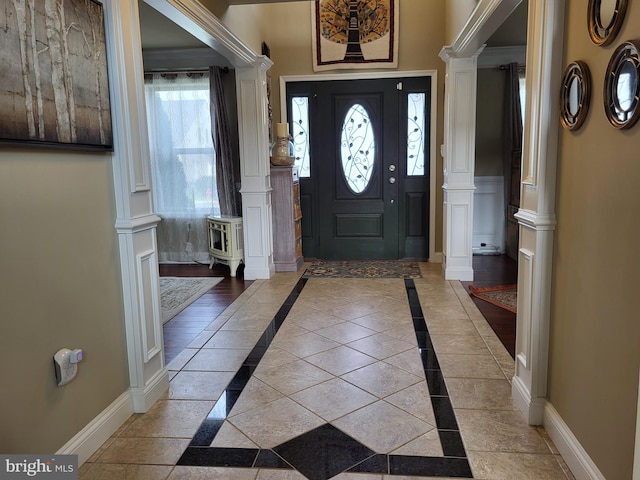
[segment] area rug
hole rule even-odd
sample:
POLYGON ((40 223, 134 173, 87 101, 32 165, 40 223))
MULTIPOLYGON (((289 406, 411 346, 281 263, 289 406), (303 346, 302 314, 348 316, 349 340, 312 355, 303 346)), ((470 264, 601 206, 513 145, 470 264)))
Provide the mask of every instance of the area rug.
POLYGON ((417 262, 394 261, 332 261, 316 260, 308 267, 303 276, 306 278, 421 278, 421 274, 419 266, 417 262))
POLYGON ((492 287, 475 287, 471 284, 469 288, 471 295, 517 314, 517 285, 504 285, 492 287))
POLYGON ((206 292, 223 280, 221 277, 160 277, 161 311, 163 324, 167 322, 177 315, 200 297, 206 292))

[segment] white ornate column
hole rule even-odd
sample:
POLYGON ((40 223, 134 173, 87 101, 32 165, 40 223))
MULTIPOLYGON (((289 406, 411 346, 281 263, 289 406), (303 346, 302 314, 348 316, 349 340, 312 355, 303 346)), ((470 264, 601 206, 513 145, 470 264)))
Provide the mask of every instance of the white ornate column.
POLYGON ((475 156, 476 105, 477 79, 477 57, 482 49, 469 56, 459 57, 451 47, 444 47, 439 55, 446 63, 445 92, 444 144, 442 151, 444 158, 444 212, 443 266, 446 280, 473 281, 472 252, 473 211, 475 156))
POLYGON ((520 211, 515 215, 519 222, 518 293, 515 377, 512 382, 512 392, 515 402, 530 424, 542 425, 547 401, 547 386, 549 343, 551 282, 554 234, 556 222, 555 211, 556 178, 559 119, 558 95, 562 74, 564 11, 564 0, 550 2, 542 0, 529 0, 529 6, 527 61, 526 90, 526 119, 524 127, 521 198, 520 211))
POLYGON ((117 219, 115 225, 118 233, 124 306, 124 319, 126 331, 131 398, 134 412, 145 412, 162 394, 169 386, 168 373, 164 367, 162 329, 160 310, 156 234, 156 225, 160 219, 153 213, 150 160, 144 99, 142 63, 137 0, 104 0, 108 56, 109 80, 114 131, 114 151, 112 156, 117 219))
POLYGON ((238 98, 238 114, 240 145, 242 210, 244 228, 244 279, 270 278, 275 272, 273 256, 272 212, 269 156, 266 72, 273 64, 267 57, 258 57, 253 66, 236 68, 236 82, 238 98))

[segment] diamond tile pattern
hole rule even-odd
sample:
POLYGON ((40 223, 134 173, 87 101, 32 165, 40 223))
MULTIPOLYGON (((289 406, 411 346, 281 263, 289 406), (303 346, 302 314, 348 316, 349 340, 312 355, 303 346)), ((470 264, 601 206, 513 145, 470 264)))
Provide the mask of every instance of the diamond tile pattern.
MULTIPOLYGON (((528 465, 541 465, 546 476, 535 477, 534 469, 526 478, 561 478, 562 470, 546 446, 506 400, 493 401, 491 390, 501 397, 509 394, 508 381, 490 354, 466 310, 473 303, 432 270, 428 279, 301 279, 297 273, 277 274, 273 280, 258 282, 214 321, 209 332, 184 355, 172 362, 173 378, 169 394, 150 412, 133 419, 105 449, 81 480, 92 480, 110 464, 142 463, 176 465, 169 478, 335 479, 430 478, 473 478, 472 466, 482 478, 492 478, 486 463, 521 463, 527 454, 528 465), (449 398, 449 383, 456 398, 449 398)), ((430 271, 428 264, 421 264, 424 273, 430 271)))
MULTIPOLYGON (((451 451, 464 459, 465 455, 443 382, 432 387, 438 395, 435 410, 430 402, 429 372, 439 369, 431 344, 412 279, 394 283, 373 281, 359 282, 364 290, 320 280, 304 291, 306 280, 301 280, 293 290, 232 381, 225 396, 221 397, 180 461, 182 465, 198 464, 196 446, 210 444, 206 464, 242 467, 259 461, 278 469, 292 467, 310 479, 326 479, 348 470, 383 474, 390 473, 392 461, 401 472, 404 458, 429 452, 436 456, 451 451), (334 294, 340 301, 325 312, 316 295, 334 294), (449 429, 444 436, 439 434, 440 424, 449 429), (399 332, 415 332, 414 340, 399 332), (360 318, 362 323, 349 321, 360 318), (442 412, 444 419, 436 418, 442 412)), ((247 344, 231 331, 225 335, 215 334, 204 348, 230 348, 232 342, 238 348, 247 348, 247 344), (216 345, 216 335, 225 341, 216 345)), ((457 466, 463 476, 471 473, 463 462, 457 466)), ((438 469, 426 468, 423 473, 437 473, 438 469)))
POLYGON ((392 365, 382 362, 376 362, 376 363, 366 366, 342 376, 343 379, 356 385, 380 398, 383 398, 421 381, 421 378, 392 365))
POLYGON ((352 438, 331 425, 325 424, 290 441, 276 447, 274 451, 310 480, 325 480, 351 468, 370 457, 375 453, 352 438))
POLYGON ((389 453, 403 445, 436 428, 414 417, 398 408, 383 401, 379 401, 362 408, 333 422, 335 426, 339 428, 378 453, 389 453))
POLYGON ((338 378, 333 379, 292 395, 291 398, 311 411, 328 421, 334 420, 376 401, 376 397, 353 385, 338 378))

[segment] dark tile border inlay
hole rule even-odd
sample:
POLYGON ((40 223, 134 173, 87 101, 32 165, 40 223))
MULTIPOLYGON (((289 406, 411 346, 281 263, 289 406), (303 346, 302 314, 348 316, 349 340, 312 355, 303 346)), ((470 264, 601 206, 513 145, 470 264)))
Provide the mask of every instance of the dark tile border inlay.
POLYGON ((431 399, 444 457, 427 457, 384 454, 376 454, 330 424, 324 425, 271 449, 230 448, 209 447, 281 325, 306 284, 307 278, 302 277, 298 282, 260 339, 194 436, 189 446, 178 461, 176 465, 223 467, 296 469, 311 480, 324 480, 344 471, 363 473, 417 476, 473 478, 448 392, 429 334, 413 278, 404 280, 420 354, 431 399), (343 445, 337 448, 335 440, 343 445))

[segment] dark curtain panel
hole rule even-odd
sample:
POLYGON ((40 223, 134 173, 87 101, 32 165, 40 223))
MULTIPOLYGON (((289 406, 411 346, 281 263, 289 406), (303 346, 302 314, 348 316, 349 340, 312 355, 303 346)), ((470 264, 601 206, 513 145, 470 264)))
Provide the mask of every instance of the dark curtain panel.
POLYGON ((504 136, 505 142, 503 159, 505 216, 508 221, 509 205, 519 206, 520 194, 520 168, 522 153, 522 141, 523 131, 520 94, 518 63, 510 63, 505 71, 507 76, 505 92, 504 113, 504 136))
POLYGON ((240 209, 236 187, 231 142, 231 136, 222 80, 222 69, 218 67, 210 67, 210 86, 212 137, 216 155, 216 176, 217 192, 222 215, 240 216, 240 209))

